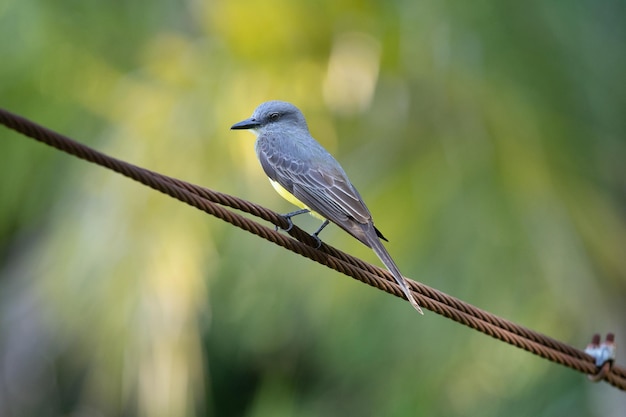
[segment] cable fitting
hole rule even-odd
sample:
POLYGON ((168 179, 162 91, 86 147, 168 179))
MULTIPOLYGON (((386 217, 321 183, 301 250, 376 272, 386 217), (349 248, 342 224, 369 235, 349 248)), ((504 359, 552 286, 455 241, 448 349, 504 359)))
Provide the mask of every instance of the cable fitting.
POLYGON ((605 376, 609 374, 616 357, 616 346, 613 333, 607 333, 604 343, 600 343, 600 334, 594 334, 591 343, 586 346, 585 353, 594 358, 596 367, 597 367, 598 371, 595 375, 587 375, 590 381, 597 382, 605 378, 605 376))

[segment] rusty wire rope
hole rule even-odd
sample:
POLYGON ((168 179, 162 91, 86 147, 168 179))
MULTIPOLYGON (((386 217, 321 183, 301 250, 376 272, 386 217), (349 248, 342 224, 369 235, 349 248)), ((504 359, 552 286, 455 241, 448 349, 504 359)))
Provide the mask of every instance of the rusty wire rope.
MULTIPOLYGON (((255 216, 283 229, 288 227, 288 222, 280 215, 270 210, 250 202, 154 172, 114 158, 3 109, 0 109, 0 123, 24 135, 72 155, 112 170, 181 201, 285 248, 374 287, 404 299, 403 294, 388 271, 370 264, 323 243, 316 249, 318 242, 307 233, 295 225, 287 232, 291 237, 226 208, 235 209, 255 216)), ((598 371, 593 358, 579 349, 494 315, 416 281, 406 279, 420 305, 432 311, 478 331, 549 360, 589 375, 596 375, 598 371)), ((615 364, 601 378, 618 389, 626 391, 626 369, 615 364)))

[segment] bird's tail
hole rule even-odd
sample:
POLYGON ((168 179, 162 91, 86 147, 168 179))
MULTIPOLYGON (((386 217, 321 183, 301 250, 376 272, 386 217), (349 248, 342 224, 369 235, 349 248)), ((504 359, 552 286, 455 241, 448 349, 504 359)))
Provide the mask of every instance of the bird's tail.
POLYGON ((418 303, 413 296, 406 281, 393 260, 380 240, 374 233, 367 233, 368 238, 367 243, 391 273, 397 283, 401 288, 411 305, 421 314, 424 314, 418 303))

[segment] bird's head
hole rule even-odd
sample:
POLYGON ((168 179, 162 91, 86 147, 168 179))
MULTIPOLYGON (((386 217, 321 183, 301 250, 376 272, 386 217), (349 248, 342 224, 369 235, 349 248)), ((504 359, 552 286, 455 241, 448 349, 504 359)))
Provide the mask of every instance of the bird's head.
POLYGON ((308 130, 305 118, 299 109, 291 103, 280 101, 269 101, 263 103, 256 108, 251 117, 235 124, 230 128, 234 130, 251 130, 257 135, 267 130, 286 129, 284 130, 299 129, 303 129, 308 130))

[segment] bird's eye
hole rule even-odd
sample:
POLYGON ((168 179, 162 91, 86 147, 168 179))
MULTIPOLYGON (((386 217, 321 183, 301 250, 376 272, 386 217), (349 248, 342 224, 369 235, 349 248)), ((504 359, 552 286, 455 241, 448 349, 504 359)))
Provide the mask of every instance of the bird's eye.
POLYGON ((278 112, 274 112, 269 115, 269 119, 272 121, 274 121, 278 120, 280 116, 278 112))

